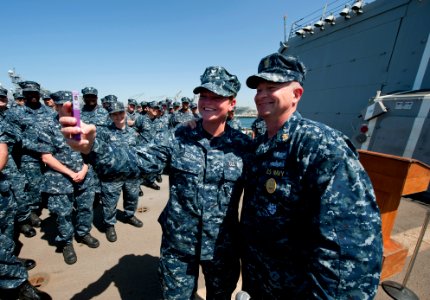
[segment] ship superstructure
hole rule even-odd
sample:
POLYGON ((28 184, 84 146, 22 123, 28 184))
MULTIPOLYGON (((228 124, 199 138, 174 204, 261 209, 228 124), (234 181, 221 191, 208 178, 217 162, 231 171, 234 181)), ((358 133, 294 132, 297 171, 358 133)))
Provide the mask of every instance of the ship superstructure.
MULTIPOLYGON (((335 1, 321 9, 320 13, 315 13, 294 23, 291 29, 288 41, 281 42, 280 52, 299 56, 308 68, 308 72, 304 87, 305 91, 297 109, 306 117, 320 121, 340 130, 350 137, 359 149, 366 142, 360 134, 360 130, 367 122, 364 118, 365 109, 372 104, 376 95, 386 95, 411 91, 412 95, 418 90, 430 90, 430 68, 428 67, 430 54, 430 0, 377 0, 372 2, 356 1, 335 1)), ((421 110, 420 118, 424 124, 421 132, 429 131, 428 113, 421 110)), ((399 155, 404 153, 391 153, 385 146, 378 145, 378 151, 399 155)), ((419 159, 430 164, 430 157, 420 155, 419 159)), ((430 148, 430 141, 426 141, 421 147, 430 148)), ((399 136, 389 136, 386 141, 395 140, 399 136)), ((400 126, 402 121, 397 122, 389 126, 400 126)), ((420 105, 423 101, 411 101, 420 105)), ((398 104, 404 110, 409 107, 398 104)), ((419 115, 411 115, 407 118, 415 118, 419 115)), ((415 158, 413 151, 407 154, 415 158)), ((420 111, 410 106, 411 111, 420 111)), ((390 132, 396 132, 396 128, 391 128, 390 132)), ((385 119, 391 111, 385 112, 385 119)))

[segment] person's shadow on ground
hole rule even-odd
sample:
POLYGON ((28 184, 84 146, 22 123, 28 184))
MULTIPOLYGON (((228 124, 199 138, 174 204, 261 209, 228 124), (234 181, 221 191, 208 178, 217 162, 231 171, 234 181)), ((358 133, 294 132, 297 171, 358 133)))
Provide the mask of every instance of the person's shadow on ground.
POLYGON ((158 272, 158 264, 159 258, 147 254, 140 256, 131 254, 122 257, 117 264, 110 269, 105 271, 104 273, 97 281, 90 284, 80 292, 76 294, 72 297, 72 300, 78 300, 91 299, 96 296, 101 295, 109 286, 113 282, 118 289, 121 299, 134 300, 141 299, 150 300, 162 299, 161 288, 160 288, 158 272))

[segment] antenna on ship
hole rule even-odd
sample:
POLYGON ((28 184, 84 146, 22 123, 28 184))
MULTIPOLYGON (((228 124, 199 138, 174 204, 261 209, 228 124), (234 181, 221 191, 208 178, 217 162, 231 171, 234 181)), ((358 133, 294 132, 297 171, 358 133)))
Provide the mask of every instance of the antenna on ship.
POLYGON ((287 15, 284 15, 283 19, 284 31, 284 40, 280 42, 280 47, 278 51, 280 53, 281 53, 286 50, 287 50, 288 46, 287 41, 287 32, 286 25, 287 15))
POLYGON ((284 44, 286 44, 287 40, 286 25, 287 15, 284 15, 283 19, 284 27, 284 44))
POLYGON ((16 92, 21 90, 21 87, 17 84, 22 81, 23 81, 22 77, 20 75, 16 74, 15 68, 11 68, 13 69, 8 70, 8 74, 10 78, 12 83, 15 87, 16 92))
POLYGON ((182 92, 182 90, 180 90, 175 94, 174 98, 176 101, 179 97, 179 96, 182 92))

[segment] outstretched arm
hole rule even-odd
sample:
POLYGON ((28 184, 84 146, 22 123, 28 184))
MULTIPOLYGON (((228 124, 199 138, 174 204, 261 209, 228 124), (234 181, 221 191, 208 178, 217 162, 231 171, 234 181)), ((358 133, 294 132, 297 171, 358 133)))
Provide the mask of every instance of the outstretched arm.
POLYGON ((60 113, 61 117, 60 122, 62 126, 62 132, 68 144, 75 150, 88 155, 86 160, 93 165, 97 174, 105 178, 137 178, 143 174, 158 173, 163 169, 168 158, 168 150, 161 146, 154 145, 148 149, 141 147, 117 147, 108 143, 102 139, 96 138, 96 127, 93 125, 88 125, 82 122, 80 128, 76 126, 76 119, 71 116, 71 103, 68 102, 64 104, 60 113), (72 135, 81 133, 81 141, 72 140, 72 135))

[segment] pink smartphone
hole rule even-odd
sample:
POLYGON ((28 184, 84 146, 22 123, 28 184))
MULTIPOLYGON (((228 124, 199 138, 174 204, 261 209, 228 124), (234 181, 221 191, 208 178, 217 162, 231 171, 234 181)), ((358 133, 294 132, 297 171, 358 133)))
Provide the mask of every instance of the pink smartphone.
MULTIPOLYGON (((76 118, 77 122, 75 126, 80 128, 80 107, 79 96, 79 92, 75 91, 72 91, 72 116, 76 118)), ((75 134, 74 136, 73 134, 73 139, 78 141, 81 140, 81 135, 79 134, 75 134)))

